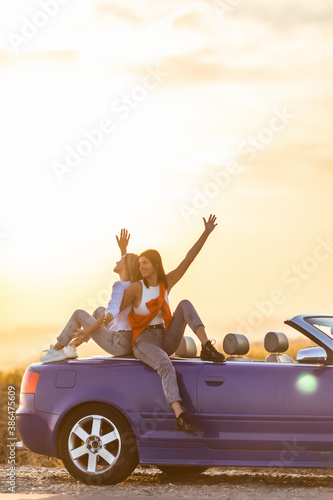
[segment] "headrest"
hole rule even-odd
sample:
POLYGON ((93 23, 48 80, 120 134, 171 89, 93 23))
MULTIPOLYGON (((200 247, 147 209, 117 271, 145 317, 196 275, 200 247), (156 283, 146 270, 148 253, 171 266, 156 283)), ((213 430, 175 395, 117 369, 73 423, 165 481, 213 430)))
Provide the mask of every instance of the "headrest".
POLYGON ((294 361, 289 355, 285 354, 273 354, 271 353, 266 357, 265 362, 285 363, 294 363, 294 361))
POLYGON ((285 334, 281 332, 268 332, 265 337, 264 340, 264 346, 267 351, 271 353, 279 353, 287 351, 289 347, 289 343, 287 338, 285 334))
POLYGON ((189 336, 184 336, 180 345, 176 351, 175 354, 180 357, 191 358, 191 357, 195 357, 197 354, 197 347, 193 338, 189 336))
POLYGON ((248 353, 250 347, 249 342, 246 336, 242 334, 229 333, 225 337, 223 343, 223 349, 227 354, 232 355, 244 355, 248 353))

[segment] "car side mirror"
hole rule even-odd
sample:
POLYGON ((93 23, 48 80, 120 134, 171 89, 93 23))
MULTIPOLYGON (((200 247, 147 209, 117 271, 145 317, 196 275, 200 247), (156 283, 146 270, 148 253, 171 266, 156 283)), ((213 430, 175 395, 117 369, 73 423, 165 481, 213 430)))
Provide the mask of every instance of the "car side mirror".
POLYGON ((327 360, 327 354, 324 348, 323 348, 319 346, 312 346, 314 347, 309 347, 301 349, 297 354, 296 360, 300 363, 320 364, 324 364, 327 360))

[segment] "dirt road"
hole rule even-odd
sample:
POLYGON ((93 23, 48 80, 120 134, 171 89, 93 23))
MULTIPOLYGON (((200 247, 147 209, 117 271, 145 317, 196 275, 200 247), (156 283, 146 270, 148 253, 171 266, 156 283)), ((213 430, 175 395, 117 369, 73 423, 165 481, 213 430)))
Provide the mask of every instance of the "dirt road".
POLYGON ((73 479, 65 469, 40 467, 24 466, 17 467, 15 493, 9 493, 6 484, 6 476, 8 471, 6 466, 0 466, 1 484, 1 493, 8 493, 8 498, 15 500, 26 498, 47 498, 51 495, 53 499, 60 498, 64 500, 68 496, 80 495, 81 500, 86 496, 124 497, 131 498, 137 497, 146 498, 158 497, 162 500, 166 498, 207 498, 212 497, 224 499, 259 500, 275 499, 279 500, 292 499, 303 499, 326 500, 331 497, 333 485, 333 471, 329 469, 289 469, 284 470, 256 468, 238 469, 211 469, 202 474, 195 477, 174 477, 163 474, 157 469, 152 468, 142 469, 138 467, 127 480, 117 485, 97 486, 88 486, 73 479))

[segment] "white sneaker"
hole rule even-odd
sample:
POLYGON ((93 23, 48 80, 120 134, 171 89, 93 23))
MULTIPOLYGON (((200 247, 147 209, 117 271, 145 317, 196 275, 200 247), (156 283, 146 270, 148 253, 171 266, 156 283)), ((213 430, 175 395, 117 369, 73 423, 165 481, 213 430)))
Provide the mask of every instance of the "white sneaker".
POLYGON ((46 354, 40 357, 40 361, 44 363, 48 363, 52 362, 61 361, 67 359, 67 356, 63 349, 57 350, 54 349, 53 345, 51 345, 49 350, 47 350, 46 354))
POLYGON ((78 357, 77 351, 75 346, 67 346, 63 349, 68 359, 74 359, 78 357))

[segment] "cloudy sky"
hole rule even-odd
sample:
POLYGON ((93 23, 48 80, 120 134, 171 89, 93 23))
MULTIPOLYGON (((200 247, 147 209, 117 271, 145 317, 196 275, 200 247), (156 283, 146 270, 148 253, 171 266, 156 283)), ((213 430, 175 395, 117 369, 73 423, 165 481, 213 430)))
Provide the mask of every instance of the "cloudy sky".
MULTIPOLYGON (((333 313, 331 297, 333 263, 332 186, 332 93, 333 3, 326 0, 239 0, 140 0, 132 1, 73 0, 4 0, 0 3, 1 197, 0 233, 1 361, 5 366, 26 365, 51 343, 71 314, 78 306, 92 312, 95 305, 105 304, 115 276, 112 271, 118 255, 115 236, 123 226, 131 230, 130 251, 139 252, 152 246, 161 252, 167 272, 177 266, 203 229, 202 217, 216 213, 219 224, 189 272, 171 293, 172 309, 183 297, 192 300, 206 325, 209 336, 221 340, 229 331, 243 331, 252 340, 261 340, 269 328, 290 332, 282 321, 299 313, 333 313)), ((87 346, 86 353, 101 352, 87 346)))

